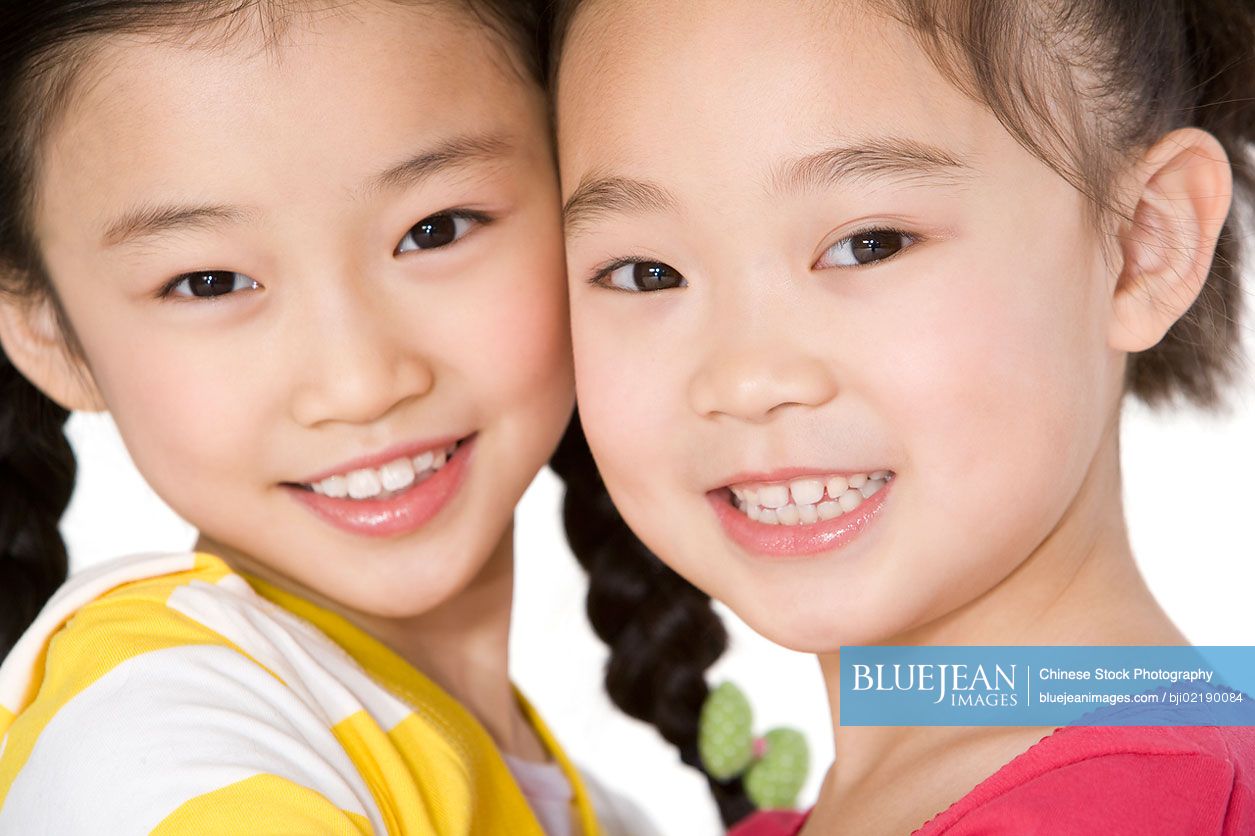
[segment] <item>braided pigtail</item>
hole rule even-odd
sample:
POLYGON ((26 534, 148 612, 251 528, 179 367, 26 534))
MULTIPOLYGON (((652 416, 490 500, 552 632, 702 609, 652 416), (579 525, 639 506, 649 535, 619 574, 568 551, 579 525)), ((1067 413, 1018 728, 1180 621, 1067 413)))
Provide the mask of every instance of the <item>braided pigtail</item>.
POLYGON ((73 453, 62 430, 69 414, 29 383, 0 350, 0 658, 4 657, 67 575, 67 550, 57 527, 73 490, 76 468, 73 453))
POLYGON ((612 702, 627 714, 655 726, 665 739, 678 748, 682 762, 705 773, 725 824, 730 825, 754 810, 738 779, 720 783, 704 771, 698 751, 698 718, 709 691, 704 672, 723 654, 728 636, 708 597, 666 566, 634 535, 615 508, 597 470, 577 416, 571 422, 550 464, 566 486, 563 513, 567 536, 573 552, 590 577, 586 611, 596 634, 611 650, 604 683, 612 702))

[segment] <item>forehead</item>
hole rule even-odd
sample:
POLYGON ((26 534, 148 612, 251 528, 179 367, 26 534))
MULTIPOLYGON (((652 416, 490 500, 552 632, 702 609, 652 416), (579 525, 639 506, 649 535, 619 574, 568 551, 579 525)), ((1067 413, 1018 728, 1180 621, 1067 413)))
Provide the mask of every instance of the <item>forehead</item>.
POLYGON ((314 187, 348 190, 398 157, 458 136, 495 134, 544 142, 543 114, 538 91, 511 67, 499 38, 443 4, 352 3, 295 17, 273 38, 243 26, 226 37, 158 35, 111 36, 96 46, 78 74, 71 99, 47 136, 39 189, 41 212, 47 199, 90 213, 118 200, 212 198, 259 205, 298 201, 314 187))
POLYGON ((603 166, 632 168, 647 157, 652 167, 666 158, 684 161, 685 170, 708 175, 735 162, 791 156, 824 147, 838 140, 896 136, 934 144, 967 158, 977 157, 1004 132, 991 114, 943 78, 905 25, 869 10, 867 4, 812 0, 699 0, 676 5, 662 0, 633 0, 627 3, 595 2, 577 17, 566 41, 558 82, 558 122, 564 174, 603 166))

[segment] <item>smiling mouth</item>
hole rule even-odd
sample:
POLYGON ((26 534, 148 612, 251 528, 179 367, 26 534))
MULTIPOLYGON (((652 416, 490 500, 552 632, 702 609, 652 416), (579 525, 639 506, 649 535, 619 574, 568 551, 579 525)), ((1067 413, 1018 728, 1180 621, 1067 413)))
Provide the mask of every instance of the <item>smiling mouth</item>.
POLYGON ((429 450, 417 455, 399 457, 376 468, 360 468, 329 476, 312 483, 289 483, 293 487, 331 498, 362 501, 376 501, 387 500, 402 494, 433 476, 445 466, 453 455, 468 439, 464 438, 436 450, 429 450))
POLYGON ((728 502, 753 522, 769 525, 800 526, 831 520, 856 510, 863 502, 876 494, 897 475, 891 470, 879 470, 869 473, 802 477, 783 482, 769 483, 751 482, 735 484, 725 488, 728 502))

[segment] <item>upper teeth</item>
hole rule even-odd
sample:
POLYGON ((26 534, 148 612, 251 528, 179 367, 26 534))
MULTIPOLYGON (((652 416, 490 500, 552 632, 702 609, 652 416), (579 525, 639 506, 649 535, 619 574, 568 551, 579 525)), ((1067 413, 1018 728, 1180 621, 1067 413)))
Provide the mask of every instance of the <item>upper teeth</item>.
POLYGON ((443 467, 458 445, 454 443, 438 451, 428 451, 413 457, 403 457, 387 463, 379 468, 365 468, 331 476, 308 486, 313 492, 335 498, 372 499, 402 491, 416 482, 421 482, 443 467))
POLYGON ((869 473, 860 473, 847 476, 803 477, 784 483, 748 483, 731 487, 735 506, 753 520, 768 524, 799 525, 832 519, 854 510, 895 476, 892 471, 880 470, 869 473))

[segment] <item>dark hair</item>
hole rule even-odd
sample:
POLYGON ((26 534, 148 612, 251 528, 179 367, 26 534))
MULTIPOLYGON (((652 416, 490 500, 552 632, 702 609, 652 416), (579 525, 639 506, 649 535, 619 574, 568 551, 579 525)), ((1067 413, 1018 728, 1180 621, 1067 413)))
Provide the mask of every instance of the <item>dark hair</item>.
POLYGON ((754 810, 738 779, 721 783, 704 771, 697 747, 698 716, 709 692, 704 673, 726 651, 727 634, 708 597, 664 564, 631 532, 611 501, 587 445, 579 419, 574 416, 549 464, 566 485, 563 509, 564 524, 571 549, 588 574, 587 613, 596 634, 611 650, 605 673, 605 689, 616 706, 629 715, 654 726, 665 739, 678 748, 682 762, 705 773, 725 824, 731 824, 754 810))
MULTIPOLYGON (((1217 136, 1233 163, 1235 198, 1255 198, 1255 177, 1250 144, 1255 138, 1255 4, 1250 0, 1062 0, 1022 4, 1005 0, 874 0, 878 6, 910 27, 941 72, 968 95, 989 107, 1021 144, 1088 196, 1098 219, 1117 211, 1112 186, 1124 160, 1176 127, 1198 126, 1217 136)), ((578 424, 573 424, 553 464, 568 481, 566 520, 572 546, 592 577, 587 607, 598 633, 612 648, 606 686, 614 703, 632 715, 658 725, 666 738, 679 745, 684 761, 700 768, 691 749, 705 683, 697 679, 723 650, 724 637, 707 598, 665 567, 629 532, 594 473, 578 424)), ((1233 378, 1240 362, 1239 219, 1234 211, 1223 228, 1209 276, 1198 299, 1158 346, 1129 358, 1125 390, 1151 405, 1183 398, 1203 407, 1220 405, 1222 386, 1233 378)), ((555 0, 549 69, 551 91, 557 90, 562 42, 585 0, 555 0)), ((739 789, 713 784, 726 823, 747 808, 727 797, 739 789)))
MULTIPOLYGON (((96 37, 141 31, 223 29, 227 36, 250 15, 261 15, 267 37, 273 37, 300 3, 277 3, 272 0, 66 0, 34 3, 8 2, 0 4, 0 296, 21 302, 48 303, 60 310, 34 237, 31 219, 40 144, 67 99, 76 73, 96 37)), ((67 576, 67 554, 57 528, 74 486, 75 460, 62 430, 68 414, 22 377, 0 350, 0 660, 67 576)), ((544 82, 543 40, 547 36, 539 4, 522 0, 441 0, 464 10, 501 37, 521 67, 539 86, 544 82)), ((72 334, 61 316, 69 351, 77 351, 72 334)))

